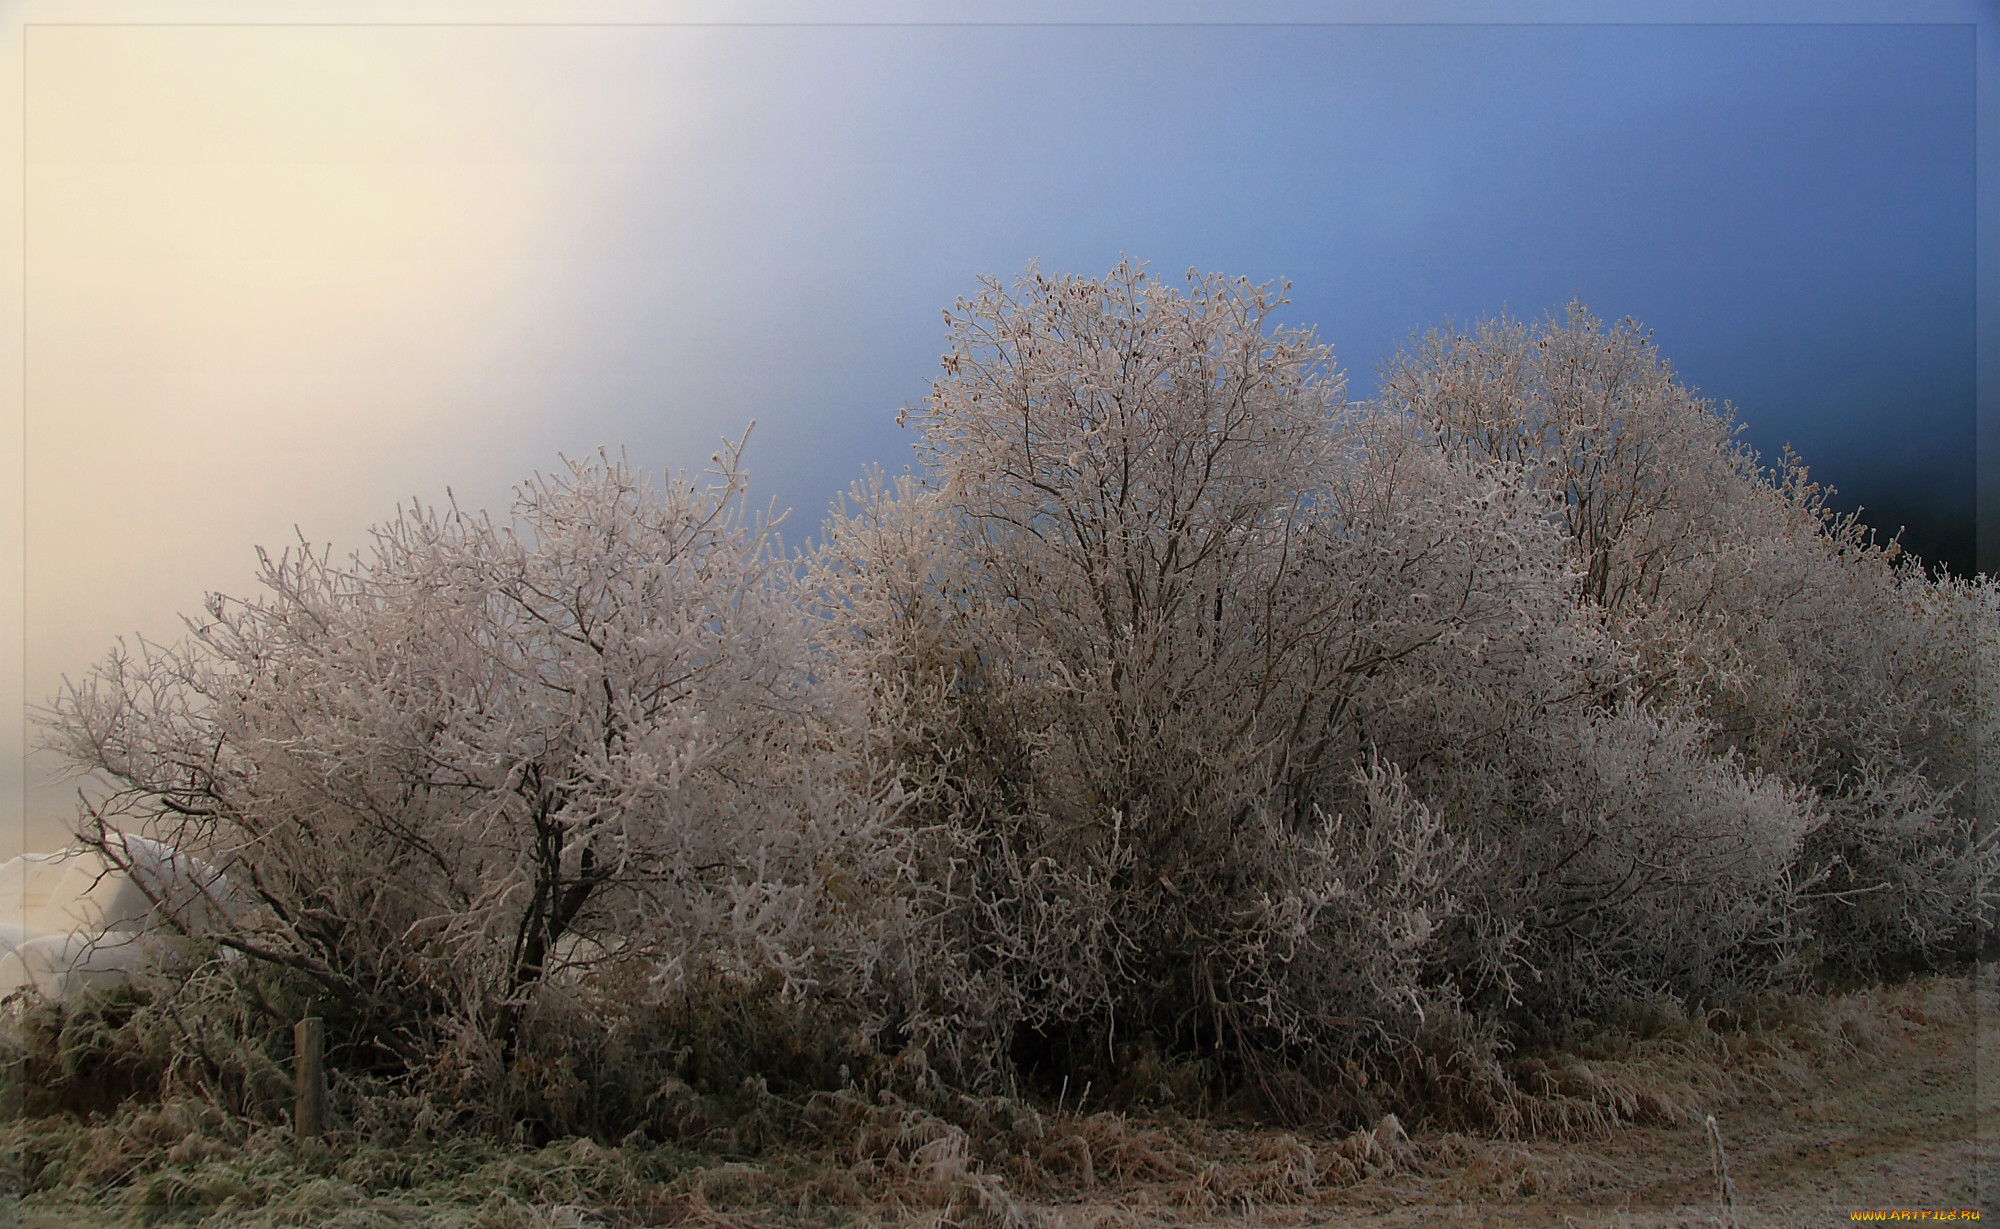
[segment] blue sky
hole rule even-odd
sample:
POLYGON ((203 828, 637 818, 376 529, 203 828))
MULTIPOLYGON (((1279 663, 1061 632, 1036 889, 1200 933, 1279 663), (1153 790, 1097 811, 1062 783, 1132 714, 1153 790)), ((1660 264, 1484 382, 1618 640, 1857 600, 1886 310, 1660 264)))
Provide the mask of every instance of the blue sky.
MULTIPOLYGON (((908 463, 895 411, 923 395, 945 341, 939 312, 986 274, 1106 272, 1125 253, 1172 277, 1191 267, 1293 283, 1285 322, 1316 325, 1360 396, 1411 331, 1500 312, 1537 317, 1574 298, 1647 325, 1688 384, 1734 406, 1759 450, 1793 444, 1817 472, 1925 554, 1972 560, 1975 398, 1977 267, 1976 65, 1993 63, 1993 19, 1976 4, 1729 7, 1765 24, 1602 24, 1701 7, 1417 5, 1401 25, 1370 6, 814 7, 600 3, 562 10, 520 3, 381 10, 428 25, 365 24, 367 5, 283 10, 300 24, 240 24, 272 10, 228 5, 23 5, 10 34, 18 85, 13 223, 20 231, 21 388, 20 551, 3 632, 23 645, 17 697, 39 703, 124 635, 170 638, 207 591, 247 592, 257 544, 280 548, 299 534, 344 552, 410 497, 501 510, 514 481, 605 445, 652 471, 701 468, 719 436, 758 421, 748 457, 757 494, 795 509, 786 537, 801 540, 864 466, 908 463), (1288 23, 1204 25, 1223 12, 1288 23)), ((64 795, 15 758, 1 774, 30 846, 57 839, 64 795)))
POLYGON ((725 154, 637 169, 600 234, 626 258, 577 281, 577 366, 605 383, 594 405, 622 408, 636 440, 702 354, 734 353, 702 400, 719 430, 750 409, 770 425, 755 454, 786 501, 816 515, 826 491, 864 462, 897 458, 902 447, 883 409, 921 394, 940 340, 935 314, 981 272, 1013 274, 1034 258, 1047 270, 1099 274, 1128 252, 1170 276, 1191 266, 1293 282, 1292 316, 1336 344, 1357 396, 1371 392, 1375 366, 1416 328, 1503 311, 1535 316, 1579 295, 1602 314, 1639 318, 1693 385, 1736 404, 1755 446, 1772 453, 1789 441, 1848 495, 1915 524, 1919 549, 1964 558, 1972 512, 1974 155, 1972 27, 1332 27, 730 31, 691 36, 745 70, 726 109, 748 117, 768 82, 781 78, 814 105, 756 115, 725 154), (693 201, 702 221, 677 237, 650 222, 693 201), (713 318, 687 320, 693 284, 722 288, 713 318), (788 340, 769 365, 742 359, 768 329, 788 340), (662 344, 663 321, 700 340, 662 344))

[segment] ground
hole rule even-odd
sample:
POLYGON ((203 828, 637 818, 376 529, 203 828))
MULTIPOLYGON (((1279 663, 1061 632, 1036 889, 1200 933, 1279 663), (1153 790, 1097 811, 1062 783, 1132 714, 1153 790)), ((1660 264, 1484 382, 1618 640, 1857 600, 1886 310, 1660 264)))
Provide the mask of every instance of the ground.
MULTIPOLYGON (((1688 1025, 1647 1038, 1588 1042, 1551 1060, 1552 1081, 1577 1105, 1615 1108, 1629 1125, 1606 1126, 1584 1115, 1566 1138, 1501 1139, 1420 1130, 1406 1137, 1393 1121, 1347 1135, 1238 1130, 1139 1115, 1032 1115, 1014 1128, 1024 1142, 1017 1156, 911 1111, 862 1110, 855 1140, 814 1155, 648 1168, 618 1150, 569 1141, 532 1153, 486 1153, 415 1179, 408 1153, 337 1141, 307 1153, 276 1132, 234 1146, 193 1147, 167 1129, 154 1154, 105 1128, 64 1127, 77 1178, 0 1203, 0 1223, 46 1229, 165 1222, 208 1225, 416 1225, 538 1229, 640 1226, 1044 1226, 1048 1229, 1148 1229, 1152 1226, 1535 1226, 1632 1229, 1725 1224, 1707 1118, 1713 1112, 1728 1164, 1739 1227, 1850 1225, 1858 1212, 2000 1217, 2000 974, 1991 966, 1819 1000, 1743 1028, 1688 1025)), ((8 1144, 17 1156, 32 1127, 16 1126, 8 1144)))
MULTIPOLYGON (((1992 1011, 1976 1012, 1969 982, 1877 1049, 1813 1071, 1796 1087, 1781 1086, 1718 1117, 1742 1227, 1848 1225, 1857 1211, 1985 1212, 2000 1217, 1994 1194, 1995 1127, 2000 1117, 1991 1061, 2000 1055, 2000 1033, 1992 1011), (1935 1011, 1953 998, 1962 1006, 1962 1018, 1935 1011), (1981 1082, 1981 1050, 1988 1060, 1981 1082)), ((1356 1187, 1314 1210, 1311 1220, 1379 1226, 1713 1226, 1722 1217, 1705 1124, 1627 1127, 1586 1145, 1523 1145, 1518 1154, 1519 1171, 1531 1186, 1539 1173, 1556 1189, 1546 1196, 1527 1191, 1505 1199, 1504 1181, 1472 1198, 1454 1198, 1455 1180, 1389 1179, 1376 1192, 1356 1187)))
MULTIPOLYGON (((1717 1117, 1742 1228, 1850 1225, 1856 1212, 1926 1212, 1931 1223, 1947 1214, 2000 1216, 2000 988, 1991 965, 1982 967, 1977 991, 1972 977, 1915 983, 1859 998, 1853 1048, 1823 1063, 1765 1066, 1763 1083, 1717 1117)), ((1702 1122, 1617 1128, 1596 1139, 1572 1142, 1461 1141, 1419 1133, 1412 1142, 1420 1160, 1407 1168, 1289 1207, 1265 1206, 1246 1215, 1186 1217, 1268 1225, 1451 1226, 1574 1226, 1578 1229, 1657 1229, 1724 1224, 1704 1114, 1702 1122), (1420 1161, 1426 1147, 1448 1156, 1456 1145, 1466 1153, 1459 1164, 1435 1168, 1420 1161)), ((1174 1214, 1138 1214, 1084 1201, 1051 1209, 1063 1226, 1182 1220, 1174 1214)))

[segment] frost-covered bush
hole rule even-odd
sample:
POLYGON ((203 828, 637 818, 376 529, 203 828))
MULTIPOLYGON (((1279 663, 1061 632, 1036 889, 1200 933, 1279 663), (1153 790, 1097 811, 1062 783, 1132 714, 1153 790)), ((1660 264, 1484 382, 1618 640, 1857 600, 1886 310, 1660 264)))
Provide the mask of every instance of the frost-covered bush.
POLYGON ((1379 618, 1299 579, 1334 527, 1326 495, 1366 467, 1327 350, 1302 331, 1266 331, 1280 300, 1268 289, 1216 277, 1192 280, 1185 294, 1125 264, 1103 280, 1027 276, 1011 291, 994 282, 951 317, 951 352, 930 397, 916 412, 925 480, 867 487, 829 522, 816 563, 833 656, 896 680, 910 773, 937 784, 931 812, 962 846, 944 916, 972 957, 990 1018, 1014 1023, 1058 1052, 1106 1052, 1118 1036, 1145 1032, 1193 1049, 1224 1049, 1248 1032, 1289 1038, 1318 1008, 1288 1001, 1276 923, 1300 839, 1319 827, 1315 781, 1354 770, 1325 752, 1352 682, 1439 629, 1368 639, 1379 618))
POLYGON ((1630 320, 1608 326, 1575 303, 1560 322, 1487 322, 1466 333, 1429 334, 1384 372, 1382 408, 1419 424, 1444 452, 1479 468, 1526 474, 1551 500, 1592 605, 1629 668, 1616 694, 1690 711, 1709 727, 1711 748, 1809 793, 1819 820, 1798 845, 1790 946, 1809 934, 1817 960, 1857 968, 1969 951, 1989 905, 1978 896, 1996 868, 1991 846, 1975 839, 1981 708, 1975 689, 1977 655, 2000 634, 1994 583, 1935 576, 1872 538, 1853 516, 1837 516, 1794 455, 1767 470, 1736 439, 1734 417, 1691 394, 1630 320))
POLYGON ((1486 873, 1492 850, 1477 850, 1465 836, 1454 834, 1440 811, 1416 798, 1399 768, 1376 759, 1355 775, 1351 810, 1331 815, 1319 811, 1309 828, 1267 818, 1260 836, 1269 883, 1248 928, 1239 978, 1266 1001, 1275 1034, 1291 1045, 1315 1039, 1328 1017, 1392 1022, 1398 1016, 1422 1019, 1429 1008, 1457 1009, 1455 988, 1427 974, 1443 957, 1438 940, 1465 911, 1468 882, 1486 873))
POLYGON ((1379 1076, 1473 1065, 1490 1075, 1505 1026, 1553 1024, 1647 999, 1731 999, 1832 966, 1871 970, 1968 951, 1989 905, 1996 846, 1977 816, 1994 795, 2000 586, 1931 577, 1830 510, 1794 457, 1763 470, 1729 417, 1684 389, 1638 327, 1589 315, 1425 337, 1386 370, 1378 403, 1349 404, 1329 347, 1273 321, 1284 300, 1272 287, 1195 274, 1181 290, 1126 262, 1106 276, 993 280, 947 315, 950 352, 911 424, 922 471, 857 483, 807 552, 788 560, 746 504, 738 444, 706 483, 652 485, 604 457, 521 487, 510 522, 412 507, 347 564, 307 551, 265 560, 261 598, 215 598, 181 644, 117 654, 54 702, 48 740, 86 777, 81 836, 113 860, 127 829, 218 867, 250 905, 218 920, 178 916, 185 950, 151 982, 156 1024, 183 1039, 168 1077, 245 1108, 280 1097, 285 1029, 306 1010, 331 1020, 337 1100, 373 1129, 420 1134, 450 1122, 703 1135, 740 1103, 751 1122, 800 1089, 892 1091, 942 1106, 957 1089, 1253 1087, 1292 1113, 1379 1076))
MULTIPOLYGON (((1440 451, 1420 421, 1344 404, 1328 352, 1302 333, 1268 330, 1271 290, 1209 277, 1181 292, 1124 265, 1105 280, 1027 276, 1011 292, 994 283, 953 317, 945 374, 917 413, 925 475, 863 485, 829 522, 812 569, 827 651, 854 672, 892 681, 882 712, 925 813, 957 850, 938 922, 971 958, 979 1019, 1020 1030, 1031 1052, 1110 1053, 1120 1033, 1230 1060, 1344 1048, 1353 1032, 1474 1000, 1505 1006, 1538 973, 1534 955, 1602 943, 1622 987, 1701 989, 1718 974, 1682 951, 1632 947, 1638 913, 1674 897, 1720 953, 1781 925, 1781 880, 1805 823, 1796 801, 1681 737, 1676 760, 1621 766, 1591 721, 1631 677, 1537 472, 1440 451), (1583 864, 1567 875, 1536 860, 1585 820, 1559 795, 1601 768, 1632 794, 1699 803, 1677 839, 1640 837, 1666 803, 1618 818, 1620 840, 1585 836, 1596 873, 1624 859, 1693 854, 1670 888, 1652 872, 1596 901, 1583 864), (1733 901, 1721 914, 1691 899, 1685 878, 1737 866, 1747 841, 1778 852, 1702 890, 1733 901)), ((1636 700, 1618 726, 1660 733, 1660 720, 1636 700)))
POLYGON ((1722 592, 1719 610, 1732 656, 1706 704, 1724 739, 1752 761, 1816 791, 1827 819, 1802 852, 1800 880, 1808 884, 1816 951, 1829 964, 1861 972, 1970 954, 1992 920, 1991 883, 2000 864, 1979 823, 1982 734, 1991 712, 1979 699, 1980 661, 2000 638, 2000 589, 1990 581, 1937 577, 1862 540, 1851 523, 1822 516, 1819 493, 1809 491, 1801 516, 1805 529, 1759 543, 1757 567, 1722 592))
POLYGON ((1380 403, 1387 412, 1412 415, 1445 451, 1473 462, 1517 468, 1557 500, 1557 515, 1572 544, 1586 597, 1611 611, 1655 602, 1672 577, 1736 533, 1759 484, 1754 457, 1733 442, 1739 429, 1730 415, 1695 397, 1679 383, 1644 333, 1630 319, 1607 327, 1580 303, 1571 303, 1560 326, 1553 319, 1536 326, 1509 320, 1483 321, 1470 333, 1430 333, 1383 372, 1380 403))
POLYGON ((892 824, 904 800, 844 707, 839 678, 809 688, 798 617, 784 598, 768 522, 746 515, 737 446, 720 455, 712 482, 650 485, 619 461, 594 460, 520 487, 510 525, 461 512, 412 508, 375 532, 373 552, 342 564, 308 550, 264 560, 261 598, 214 597, 181 644, 118 653, 59 697, 50 714, 50 742, 86 775, 83 838, 115 860, 120 826, 144 831, 219 868, 254 907, 220 927, 183 920, 224 962, 158 991, 261 994, 276 1018, 310 1009, 329 1017, 335 1063, 410 1084, 448 1111, 493 1112, 509 1081, 540 1069, 535 1044, 583 1021, 698 1000, 705 1028, 726 1025, 741 1000, 744 1016, 834 1013, 847 1028, 866 1016, 877 962, 906 908, 892 824))
POLYGON ((1571 760, 1542 778, 1531 841, 1522 841, 1519 857, 1530 914, 1521 958, 1535 983, 1523 995, 1543 1011, 1582 1015, 1661 994, 1707 999, 1737 997, 1798 974, 1802 947, 1794 867, 1806 838, 1822 820, 1811 794, 1710 751, 1702 722, 1627 702, 1577 718, 1569 734, 1571 760))

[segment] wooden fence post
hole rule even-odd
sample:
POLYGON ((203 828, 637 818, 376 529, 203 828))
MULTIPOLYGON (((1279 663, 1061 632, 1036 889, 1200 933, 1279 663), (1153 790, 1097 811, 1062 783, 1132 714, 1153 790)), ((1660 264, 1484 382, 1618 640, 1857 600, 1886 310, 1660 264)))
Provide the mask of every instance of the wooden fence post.
POLYGON ((323 1021, 317 1017, 307 1017, 295 1024, 295 1106, 294 1121, 295 1135, 300 1138, 317 1138, 324 1132, 326 1088, 323 1061, 324 1038, 323 1021))

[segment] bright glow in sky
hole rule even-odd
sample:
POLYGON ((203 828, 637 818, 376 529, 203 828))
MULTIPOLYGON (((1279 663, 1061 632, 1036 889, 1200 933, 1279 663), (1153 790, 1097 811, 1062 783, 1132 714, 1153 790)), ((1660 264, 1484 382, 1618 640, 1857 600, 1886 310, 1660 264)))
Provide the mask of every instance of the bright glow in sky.
MULTIPOLYGON (((922 395, 943 340, 938 313, 986 272, 1105 272, 1125 251, 1170 273, 1192 266, 1294 282, 1291 321, 1318 325, 1365 397, 1375 364, 1415 329, 1503 310, 1537 316, 1579 293, 1603 314, 1638 316, 1691 383, 1735 403, 1760 448, 1791 442, 1851 494, 1951 528, 1971 518, 1974 331, 1974 25, 884 26, 243 25, 33 25, 14 33, 25 67, 26 700, 42 702, 126 634, 167 640, 208 591, 248 592, 258 544, 280 550, 300 532, 343 553, 409 498, 502 510, 514 481, 604 444, 651 471, 700 468, 718 436, 760 421, 747 459, 763 496, 797 509, 786 536, 796 543, 865 464, 904 465, 895 409, 922 395)), ((30 848, 59 844, 67 797, 31 771, 18 821, 30 848)))

